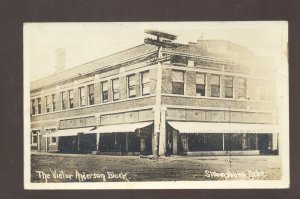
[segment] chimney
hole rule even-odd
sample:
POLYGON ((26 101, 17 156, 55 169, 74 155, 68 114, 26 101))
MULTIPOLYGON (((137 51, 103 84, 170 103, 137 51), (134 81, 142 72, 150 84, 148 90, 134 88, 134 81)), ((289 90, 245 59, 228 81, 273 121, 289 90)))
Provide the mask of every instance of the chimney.
POLYGON ((57 48, 55 51, 55 66, 56 72, 60 72, 64 70, 65 70, 66 60, 66 50, 63 48, 57 48))

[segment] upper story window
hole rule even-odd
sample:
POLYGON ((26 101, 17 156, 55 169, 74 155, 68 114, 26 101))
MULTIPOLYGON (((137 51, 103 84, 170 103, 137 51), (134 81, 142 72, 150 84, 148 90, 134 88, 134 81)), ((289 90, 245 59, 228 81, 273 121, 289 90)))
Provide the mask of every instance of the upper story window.
POLYGON ((146 72, 142 72, 141 75, 141 82, 142 96, 147 95, 151 94, 150 93, 150 78, 149 71, 144 71, 146 72))
POLYGON ((113 79, 112 82, 112 89, 113 97, 113 101, 119 100, 119 79, 113 79))
POLYGON ((128 94, 129 98, 136 97, 136 87, 135 74, 133 74, 128 76, 127 77, 127 82, 128 90, 128 94))
POLYGON ((61 104, 62 110, 66 110, 67 106, 67 99, 66 92, 61 92, 61 104))
POLYGON ((69 103, 69 107, 70 109, 74 108, 74 101, 73 90, 69 90, 68 93, 69 100, 68 98, 69 103))
POLYGON ((172 92, 173 94, 184 95, 184 72, 182 71, 176 70, 172 70, 172 92))
POLYGON ((52 94, 52 110, 53 112, 56 111, 56 101, 55 94, 52 94))
POLYGON ((79 102, 80 106, 85 106, 86 105, 85 98, 85 87, 80 87, 79 90, 79 102))
POLYGON ((35 103, 35 99, 32 99, 31 102, 31 109, 32 115, 35 115, 36 113, 35 103))
POLYGON ((245 78, 239 78, 238 81, 238 98, 247 98, 247 79, 245 78))
POLYGON ((88 85, 88 99, 89 105, 93 105, 94 103, 94 85, 92 84, 93 85, 88 85))
POLYGON ((38 114, 41 114, 41 98, 37 98, 38 104, 38 114))
POLYGON ((204 73, 196 73, 196 95, 199 96, 205 96, 205 91, 206 81, 206 77, 204 73))
POLYGON ((50 96, 45 96, 45 103, 46 107, 45 105, 46 113, 50 112, 50 96))
POLYGON ((108 102, 108 81, 105 81, 101 83, 102 93, 102 102, 108 102))
POLYGON ((218 75, 211 75, 211 96, 214 97, 220 97, 220 76, 218 75))
POLYGON ((262 81, 256 81, 258 82, 257 93, 257 100, 258 100, 262 101, 266 99, 266 94, 265 85, 265 81, 261 80, 262 81))
POLYGON ((225 98, 233 98, 233 77, 229 76, 225 76, 224 84, 225 88, 225 98))

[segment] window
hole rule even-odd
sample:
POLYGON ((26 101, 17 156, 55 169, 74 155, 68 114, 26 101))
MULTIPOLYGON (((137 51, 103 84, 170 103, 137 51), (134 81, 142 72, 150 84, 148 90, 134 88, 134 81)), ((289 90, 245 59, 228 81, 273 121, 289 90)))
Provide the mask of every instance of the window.
POLYGON ((211 75, 211 96, 214 97, 220 97, 220 76, 218 75, 211 75))
POLYGON ((37 130, 33 130, 31 133, 31 145, 36 146, 37 146, 38 140, 38 131, 37 130))
POLYGON ((129 98, 136 97, 136 87, 135 74, 131 75, 127 76, 128 94, 129 98))
POLYGON ((184 95, 184 72, 182 71, 173 70, 172 73, 172 92, 173 94, 184 95))
POLYGON ((68 93, 68 99, 69 107, 70 109, 74 108, 74 101, 73 90, 69 90, 68 93))
POLYGON ((41 114, 41 98, 36 99, 38 100, 38 114, 41 114))
POLYGON ((94 85, 92 84, 93 85, 88 85, 88 99, 89 105, 93 105, 94 103, 94 85))
POLYGON ((196 73, 196 95, 199 96, 205 96, 205 84, 206 80, 205 75, 204 73, 196 73))
POLYGON ((238 98, 247 98, 247 79, 245 78, 239 78, 238 81, 238 98))
POLYGON ((224 85, 225 83, 225 98, 233 98, 233 77, 227 76, 225 76, 224 85))
POLYGON ((66 92, 61 92, 61 104, 62 110, 65 110, 67 107, 67 99, 66 92))
POLYGON ((52 110, 53 112, 56 111, 56 103, 55 94, 52 94, 52 110))
POLYGON ((108 102, 108 81, 103 82, 101 83, 102 93, 102 102, 108 102))
POLYGON ((81 87, 80 89, 79 87, 79 98, 80 106, 85 106, 85 87, 81 87))
POLYGON ((46 107, 45 105, 46 111, 46 113, 50 112, 50 97, 49 96, 45 96, 45 103, 46 107))
POLYGON ((35 115, 36 113, 35 105, 35 101, 33 98, 31 101, 31 107, 32 115, 35 115))
POLYGON ((150 93, 150 82, 149 71, 144 71, 146 72, 142 72, 141 75, 141 82, 142 96, 147 95, 151 94, 150 93))
POLYGON ((119 79, 113 79, 112 82, 112 89, 113 97, 113 101, 119 100, 119 79))
POLYGON ((257 95, 257 100, 261 100, 262 101, 266 99, 265 83, 265 81, 261 81, 263 80, 259 81, 256 82, 258 82, 257 95))

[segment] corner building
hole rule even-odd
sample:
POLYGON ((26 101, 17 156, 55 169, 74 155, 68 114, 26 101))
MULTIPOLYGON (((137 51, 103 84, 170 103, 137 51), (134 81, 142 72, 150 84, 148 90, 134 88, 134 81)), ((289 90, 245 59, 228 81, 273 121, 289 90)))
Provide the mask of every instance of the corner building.
POLYGON ((32 82, 30 90, 31 102, 31 149, 39 151, 70 153, 87 153, 117 155, 203 155, 245 155, 278 154, 279 150, 278 142, 279 134, 276 130, 277 121, 276 98, 276 75, 272 68, 271 64, 244 47, 228 41, 210 40, 200 40, 196 43, 178 44, 173 48, 163 47, 159 48, 150 44, 143 44, 117 53, 52 75, 32 82))

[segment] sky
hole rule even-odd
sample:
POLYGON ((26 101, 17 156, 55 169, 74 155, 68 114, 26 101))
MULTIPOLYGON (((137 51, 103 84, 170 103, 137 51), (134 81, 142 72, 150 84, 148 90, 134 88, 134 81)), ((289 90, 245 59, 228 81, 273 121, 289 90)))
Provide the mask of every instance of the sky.
POLYGON ((148 36, 144 32, 145 29, 151 29, 178 35, 176 42, 185 44, 189 42, 196 42, 198 38, 206 39, 227 40, 247 47, 258 55, 265 56, 269 56, 280 62, 284 59, 287 52, 287 22, 274 22, 159 22, 113 23, 109 22, 101 23, 24 23, 24 63, 28 65, 29 71, 24 71, 29 73, 31 82, 32 81, 55 73, 55 50, 63 47, 66 51, 66 68, 74 67, 100 58, 144 43, 144 38, 148 36))

